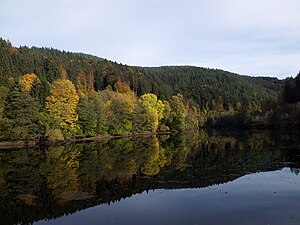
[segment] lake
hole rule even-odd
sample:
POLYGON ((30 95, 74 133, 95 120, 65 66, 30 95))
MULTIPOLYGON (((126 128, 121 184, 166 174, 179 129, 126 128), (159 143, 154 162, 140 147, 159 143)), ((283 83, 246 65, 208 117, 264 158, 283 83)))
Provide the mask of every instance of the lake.
POLYGON ((300 132, 286 131, 216 131, 212 130, 170 135, 148 136, 118 139, 98 142, 78 143, 65 146, 52 146, 36 148, 0 150, 0 225, 22 224, 47 225, 53 224, 62 225, 77 225, 86 224, 90 225, 109 224, 123 225, 164 224, 177 225, 181 224, 202 225, 216 224, 229 225, 257 225, 279 225, 300 224, 300 132))

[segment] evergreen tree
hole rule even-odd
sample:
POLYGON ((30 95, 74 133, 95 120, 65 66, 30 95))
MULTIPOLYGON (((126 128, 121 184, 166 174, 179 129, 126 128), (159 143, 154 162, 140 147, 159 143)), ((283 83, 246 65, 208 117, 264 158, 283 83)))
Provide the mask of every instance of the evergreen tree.
POLYGON ((5 100, 4 104, 4 108, 3 115, 5 120, 2 132, 5 139, 16 140, 35 140, 40 138, 43 134, 41 123, 39 117, 40 109, 40 105, 26 92, 24 92, 19 84, 17 84, 11 88, 8 95, 5 100))
POLYGON ((5 99, 7 96, 9 89, 7 87, 1 86, 0 87, 0 121, 3 115, 4 105, 5 99))

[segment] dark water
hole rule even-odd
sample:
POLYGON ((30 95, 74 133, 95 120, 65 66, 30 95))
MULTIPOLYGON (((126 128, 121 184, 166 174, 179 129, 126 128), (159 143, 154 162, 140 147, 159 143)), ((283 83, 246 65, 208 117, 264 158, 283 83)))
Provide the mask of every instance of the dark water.
POLYGON ((46 148, 7 150, 0 150, 0 224, 34 224, 41 225, 52 224, 73 225, 86 224, 90 225, 109 224, 192 224, 226 224, 259 224, 263 225, 272 224, 284 225, 293 224, 300 224, 300 175, 298 175, 300 166, 300 133, 283 131, 277 132, 219 132, 214 131, 208 132, 200 132, 181 135, 121 139, 95 143, 83 143, 66 146, 54 146, 46 148))

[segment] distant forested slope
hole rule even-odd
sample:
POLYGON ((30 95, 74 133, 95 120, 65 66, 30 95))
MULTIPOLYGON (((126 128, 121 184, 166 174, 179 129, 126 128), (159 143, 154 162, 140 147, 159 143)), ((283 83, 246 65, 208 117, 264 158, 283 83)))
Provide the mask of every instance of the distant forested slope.
POLYGON ((64 76, 73 82, 78 90, 82 84, 82 80, 92 85, 96 91, 103 90, 109 85, 113 86, 119 80, 128 83, 133 91, 139 96, 145 93, 154 93, 161 99, 169 99, 177 93, 181 93, 190 103, 202 109, 209 110, 219 108, 224 108, 245 106, 252 102, 261 102, 267 99, 275 99, 282 90, 284 82, 276 78, 243 76, 225 71, 188 66, 174 66, 151 68, 136 67, 124 65, 91 55, 80 53, 72 53, 49 48, 23 47, 15 48, 7 41, 0 39, 0 86, 6 86, 13 80, 17 80, 23 75, 29 73, 34 73, 38 75, 43 85, 43 93, 39 94, 41 99, 45 99, 49 94, 49 86, 55 80, 64 76))
POLYGON ((149 68, 145 68, 142 70, 150 72, 154 75, 153 76, 172 87, 172 91, 181 93, 189 100, 201 106, 202 109, 208 108, 211 109, 220 104, 227 108, 230 105, 235 105, 239 102, 243 104, 247 104, 253 101, 256 102, 261 102, 267 99, 275 99, 282 90, 284 82, 276 78, 264 77, 255 77, 243 76, 222 70, 202 68, 190 66, 163 66, 165 67, 149 68))

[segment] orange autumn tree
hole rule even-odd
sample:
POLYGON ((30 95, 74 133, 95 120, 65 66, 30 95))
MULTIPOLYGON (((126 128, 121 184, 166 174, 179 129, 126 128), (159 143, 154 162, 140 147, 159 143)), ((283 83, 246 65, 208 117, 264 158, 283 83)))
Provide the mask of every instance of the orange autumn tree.
POLYGON ((129 84, 126 83, 119 80, 120 81, 118 81, 114 84, 114 88, 116 91, 117 92, 121 93, 134 95, 134 93, 130 88, 129 84))
POLYGON ((76 123, 78 119, 78 115, 76 111, 78 102, 79 101, 79 97, 76 91, 75 87, 72 82, 66 79, 59 79, 54 82, 52 86, 50 91, 51 95, 47 97, 46 102, 46 107, 48 110, 50 115, 57 123, 59 127, 63 132, 63 133, 66 138, 70 137, 80 129, 76 123))

